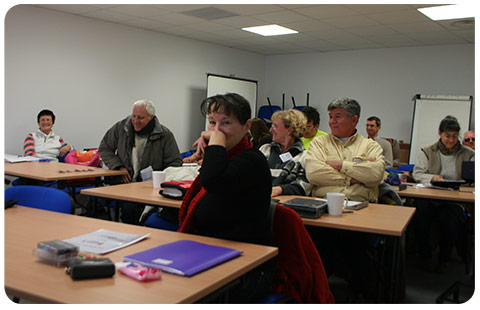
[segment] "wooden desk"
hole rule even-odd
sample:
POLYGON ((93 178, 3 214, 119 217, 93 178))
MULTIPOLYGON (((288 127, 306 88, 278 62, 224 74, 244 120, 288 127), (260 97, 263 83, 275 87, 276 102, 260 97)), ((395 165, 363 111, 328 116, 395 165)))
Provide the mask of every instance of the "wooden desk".
MULTIPOLYGON (((396 291, 397 281, 396 266, 400 263, 399 255, 401 247, 399 240, 403 235, 415 212, 415 208, 407 207, 384 205, 371 203, 368 207, 361 210, 335 217, 336 216, 325 215, 317 219, 312 219, 302 218, 305 225, 347 230, 384 235, 390 239, 393 245, 392 248, 391 258, 393 267, 389 277, 390 292, 389 301, 394 300, 396 291)), ((179 208, 182 201, 165 198, 157 193, 159 190, 153 188, 152 182, 142 182, 97 188, 87 189, 81 191, 82 194, 105 198, 139 202, 152 205, 179 208)), ((279 196, 275 198, 279 198, 281 203, 300 196, 279 196)), ((312 197, 301 197, 312 199, 312 197)))
POLYGON ((128 201, 141 203, 150 205, 168 207, 180 208, 182 201, 178 200, 166 198, 159 194, 160 189, 153 188, 153 181, 146 181, 144 182, 137 182, 117 185, 86 189, 81 190, 81 194, 97 197, 118 200, 128 201))
MULTIPOLYGON (((324 215, 321 218, 315 219, 302 218, 305 225, 315 226, 364 232, 398 237, 402 235, 413 216, 416 208, 385 205, 381 204, 369 203, 369 207, 350 213, 346 213, 339 216, 324 215)), ((276 197, 282 202, 295 198, 300 196, 289 196, 285 195, 276 197)), ((301 197, 312 199, 312 197, 301 197)))
MULTIPOLYGON (((337 229, 341 229, 395 236, 401 236, 409 223, 414 213, 415 208, 384 205, 371 203, 368 207, 350 214, 344 214, 338 217, 326 215, 318 219, 313 219, 303 218, 305 225, 318 226, 337 229)), ((81 191, 82 194, 111 199, 137 202, 156 206, 180 208, 181 201, 163 197, 158 193, 160 189, 154 189, 151 181, 141 182, 87 189, 81 191)), ((285 195, 276 197, 282 202, 299 196, 289 196, 285 195)), ((312 199, 312 197, 301 197, 312 199)))
MULTIPOLYGON (((339 229, 378 234, 386 236, 386 242, 391 242, 392 246, 392 252, 385 256, 385 259, 389 258, 391 262, 389 268, 390 268, 387 279, 385 284, 389 292, 385 300, 390 303, 396 301, 396 296, 397 288, 400 284, 398 280, 399 276, 398 272, 401 262, 401 258, 400 254, 402 249, 401 239, 405 231, 415 212, 415 208, 409 207, 385 205, 381 204, 369 203, 369 207, 350 213, 346 213, 339 216, 332 216, 327 214, 317 219, 312 219, 302 218, 305 225, 315 226, 335 229, 339 229)), ((298 196, 278 196, 280 202, 284 202, 290 199, 300 197, 298 196)), ((314 199, 313 197, 301 197, 303 198, 314 199)))
POLYGON ((126 171, 112 170, 95 167, 91 167, 50 161, 51 162, 29 162, 5 163, 5 174, 15 176, 28 178, 47 182, 51 181, 79 179, 97 177, 122 175, 126 174, 126 171))
POLYGON ((453 190, 442 189, 430 188, 414 188, 409 186, 404 190, 398 192, 398 187, 393 187, 397 189, 397 192, 400 197, 421 198, 452 201, 474 203, 475 201, 475 196, 474 192, 467 191, 453 190))
POLYGON ((277 248, 204 237, 106 221, 24 207, 16 206, 5 211, 5 289, 8 294, 39 303, 152 303, 192 303, 215 291, 277 255, 277 248), (189 278, 163 273, 163 280, 144 283, 136 281, 117 272, 113 278, 74 281, 65 273, 64 269, 37 262, 31 251, 37 247, 37 242, 58 239, 65 239, 94 231, 101 228, 122 232, 140 234, 152 233, 148 239, 105 255, 115 262, 122 261, 123 256, 177 240, 186 239, 234 248, 244 252, 241 256, 232 260, 189 278))

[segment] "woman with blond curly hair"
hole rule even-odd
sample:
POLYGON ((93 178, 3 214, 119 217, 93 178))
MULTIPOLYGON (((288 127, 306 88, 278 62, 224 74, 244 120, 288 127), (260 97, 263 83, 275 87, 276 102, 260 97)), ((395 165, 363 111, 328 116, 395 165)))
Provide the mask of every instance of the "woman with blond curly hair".
POLYGON ((272 197, 280 195, 310 195, 311 190, 311 186, 305 176, 305 151, 303 143, 300 138, 304 135, 307 119, 302 112, 295 109, 276 111, 272 116, 272 124, 270 131, 272 134, 272 142, 261 146, 259 150, 265 155, 272 173, 272 197))

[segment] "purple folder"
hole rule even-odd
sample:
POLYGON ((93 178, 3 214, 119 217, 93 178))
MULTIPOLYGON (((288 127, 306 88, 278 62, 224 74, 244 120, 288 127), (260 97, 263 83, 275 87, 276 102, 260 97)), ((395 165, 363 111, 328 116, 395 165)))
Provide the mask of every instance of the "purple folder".
POLYGON ((242 254, 242 252, 229 248, 211 245, 189 240, 181 240, 159 246, 124 257, 124 261, 134 262, 146 266, 162 270, 166 272, 186 276, 191 276, 236 257, 242 254))

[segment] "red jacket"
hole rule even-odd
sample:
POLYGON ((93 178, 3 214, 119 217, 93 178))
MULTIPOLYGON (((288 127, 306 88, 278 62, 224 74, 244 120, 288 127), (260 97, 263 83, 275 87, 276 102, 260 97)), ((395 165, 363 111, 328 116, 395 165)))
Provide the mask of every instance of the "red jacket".
POLYGON ((297 302, 302 303, 335 303, 334 298, 330 290, 323 264, 319 254, 305 227, 301 218, 296 212, 282 205, 277 205, 274 217, 273 226, 273 230, 275 237, 275 242, 279 248, 278 263, 279 270, 276 275, 273 287, 274 293, 281 293, 292 298, 297 302))

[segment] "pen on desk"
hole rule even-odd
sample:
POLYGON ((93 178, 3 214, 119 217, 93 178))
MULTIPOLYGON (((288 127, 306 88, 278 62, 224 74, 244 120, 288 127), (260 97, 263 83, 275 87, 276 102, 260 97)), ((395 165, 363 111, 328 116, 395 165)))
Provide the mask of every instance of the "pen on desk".
POLYGON ((353 213, 353 211, 351 210, 343 210, 342 213, 353 213))

